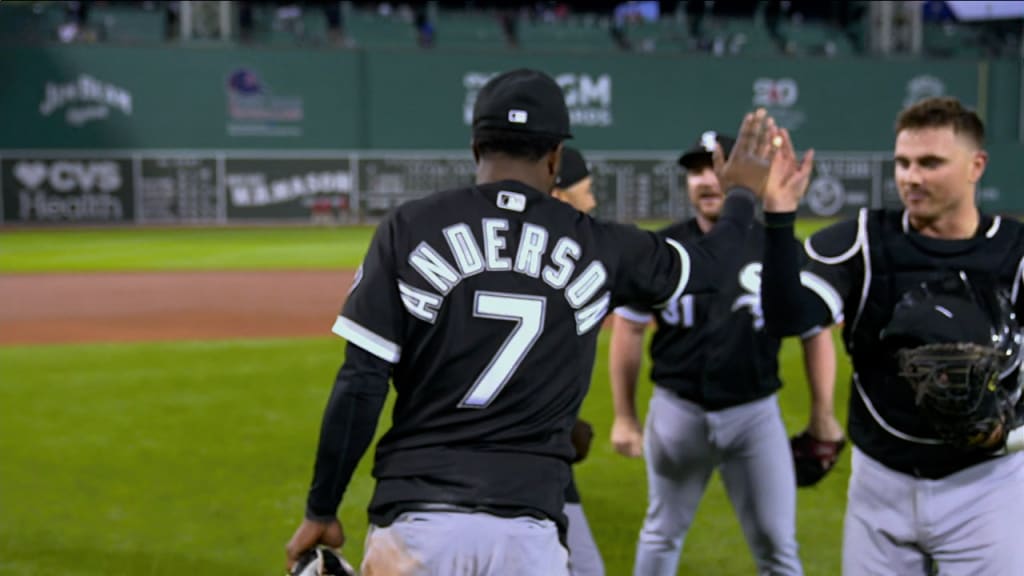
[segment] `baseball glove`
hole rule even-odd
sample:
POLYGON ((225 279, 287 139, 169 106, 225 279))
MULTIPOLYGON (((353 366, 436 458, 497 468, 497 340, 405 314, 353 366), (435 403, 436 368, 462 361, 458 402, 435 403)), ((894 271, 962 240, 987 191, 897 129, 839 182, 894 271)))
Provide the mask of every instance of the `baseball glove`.
POLYGON ((340 554, 329 548, 322 546, 318 546, 303 553, 287 576, 356 576, 355 570, 340 554))
POLYGON ((937 343, 899 350, 897 354, 901 375, 913 389, 918 409, 942 440, 961 449, 983 448, 1000 446, 1008 426, 1014 416, 1013 403, 1006 389, 999 384, 1002 355, 994 348, 971 343, 937 343))
POLYGON ((571 432, 571 439, 575 452, 573 463, 579 462, 587 457, 594 435, 593 427, 586 421, 581 419, 577 419, 571 432))
POLYGON ((797 485, 801 487, 808 487, 817 484, 835 465, 846 444, 845 438, 834 441, 818 440, 806 430, 800 434, 792 437, 790 441, 796 475, 797 485))

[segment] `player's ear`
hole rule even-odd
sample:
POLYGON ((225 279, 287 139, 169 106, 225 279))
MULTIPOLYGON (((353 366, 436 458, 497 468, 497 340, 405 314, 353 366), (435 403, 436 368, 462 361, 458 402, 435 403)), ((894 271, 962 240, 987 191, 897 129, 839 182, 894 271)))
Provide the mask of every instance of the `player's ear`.
POLYGON ((554 178, 558 175, 560 168, 563 147, 563 143, 560 142, 555 149, 548 153, 545 161, 548 171, 548 175, 554 178))
POLYGON ((981 178, 987 165, 988 159, 987 151, 979 150, 974 152, 971 161, 969 172, 969 178, 972 183, 977 183, 981 178))
POLYGON ((477 144, 475 139, 471 139, 471 148, 473 156, 474 162, 475 164, 479 164, 480 156, 477 144))

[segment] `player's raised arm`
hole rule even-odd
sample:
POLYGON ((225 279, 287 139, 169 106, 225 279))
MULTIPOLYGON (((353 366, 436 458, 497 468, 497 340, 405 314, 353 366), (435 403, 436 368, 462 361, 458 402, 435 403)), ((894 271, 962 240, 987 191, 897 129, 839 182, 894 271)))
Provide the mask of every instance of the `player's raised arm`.
POLYGON ((754 200, 763 193, 774 153, 771 141, 777 132, 774 121, 762 108, 745 116, 733 149, 726 161, 720 146, 712 153, 716 174, 727 194, 721 215, 711 231, 699 240, 682 243, 622 225, 612 230, 613 240, 623 254, 624 265, 619 267, 617 303, 659 306, 678 298, 685 293, 711 292, 717 289, 719 282, 718 271, 739 254, 736 247, 743 245, 754 217, 754 200), (662 243, 667 243, 672 249, 667 251, 662 243))
POLYGON ((814 150, 809 150, 799 162, 787 130, 781 129, 774 135, 772 144, 777 150, 767 179, 763 198, 766 234, 762 275, 762 304, 767 330, 778 337, 802 334, 812 327, 831 324, 841 318, 841 311, 835 310, 835 304, 841 306, 841 299, 834 298, 834 290, 829 289, 826 282, 816 282, 812 274, 801 275, 801 256, 794 229, 797 207, 808 186, 813 162, 814 150), (823 306, 823 300, 827 300, 833 306, 823 306), (816 284, 819 290, 804 284, 816 284))

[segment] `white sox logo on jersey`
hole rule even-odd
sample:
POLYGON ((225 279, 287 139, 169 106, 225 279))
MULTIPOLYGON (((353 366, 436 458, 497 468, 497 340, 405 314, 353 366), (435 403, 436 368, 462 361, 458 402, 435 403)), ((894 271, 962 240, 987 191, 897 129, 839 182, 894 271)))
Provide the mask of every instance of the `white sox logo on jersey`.
POLYGON ((753 326, 756 331, 762 330, 764 326, 764 319, 762 305, 760 296, 762 263, 758 262, 751 262, 744 266, 739 273, 739 285, 745 293, 741 295, 736 299, 731 307, 731 311, 736 311, 746 307, 753 320, 753 326))
MULTIPOLYGON (((764 326, 764 320, 760 294, 762 264, 758 262, 751 262, 742 268, 738 278, 740 286, 743 292, 733 303, 730 309, 734 312, 746 307, 753 320, 753 326, 756 331, 762 330, 764 326)), ((695 321, 694 306, 694 299, 692 295, 685 295, 677 301, 670 302, 661 312, 661 317, 665 323, 675 326, 692 327, 695 321)))

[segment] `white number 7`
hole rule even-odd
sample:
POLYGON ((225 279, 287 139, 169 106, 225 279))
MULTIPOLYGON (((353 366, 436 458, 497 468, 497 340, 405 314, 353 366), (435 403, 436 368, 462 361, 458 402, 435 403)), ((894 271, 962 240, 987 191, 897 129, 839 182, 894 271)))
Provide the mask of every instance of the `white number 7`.
POLYGON ((514 294, 477 291, 474 298, 473 316, 499 320, 515 321, 516 325, 509 336, 459 404, 459 408, 486 408, 501 391, 539 337, 543 329, 547 298, 514 294))

